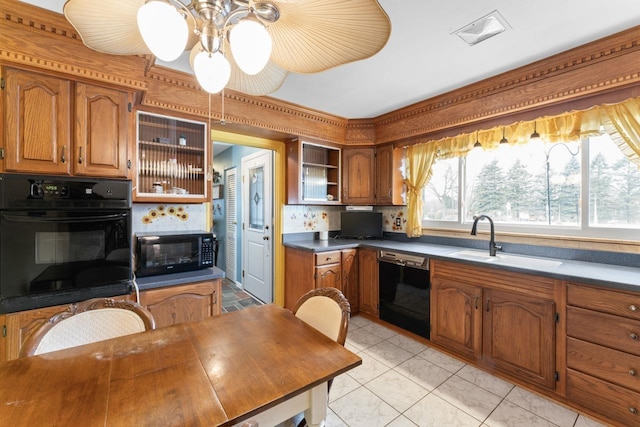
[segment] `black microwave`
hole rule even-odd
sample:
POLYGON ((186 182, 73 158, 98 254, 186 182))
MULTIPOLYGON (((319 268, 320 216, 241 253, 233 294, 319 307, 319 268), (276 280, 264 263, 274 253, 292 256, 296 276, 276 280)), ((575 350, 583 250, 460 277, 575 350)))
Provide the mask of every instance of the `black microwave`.
POLYGON ((197 270, 214 266, 215 242, 214 234, 200 231, 177 232, 136 233, 136 276, 149 276, 197 270))

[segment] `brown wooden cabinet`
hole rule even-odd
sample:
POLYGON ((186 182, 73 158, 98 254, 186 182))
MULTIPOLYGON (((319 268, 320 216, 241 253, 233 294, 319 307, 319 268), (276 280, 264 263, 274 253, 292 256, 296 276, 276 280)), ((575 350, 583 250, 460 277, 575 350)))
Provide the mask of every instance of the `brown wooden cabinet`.
POLYGON ((350 205, 371 205, 375 203, 375 152, 374 148, 347 148, 342 151, 342 188, 343 194, 342 203, 350 205))
POLYGON ((375 203, 381 205, 402 205, 406 204, 403 193, 404 191, 404 184, 401 171, 402 155, 402 149, 394 149, 393 145, 389 144, 375 148, 375 203))
POLYGON ((342 273, 341 290, 350 302, 351 313, 354 314, 359 312, 359 284, 358 280, 359 276, 358 267, 358 249, 345 249, 341 251, 341 267, 342 273))
POLYGON ((379 270, 377 258, 377 251, 373 249, 360 248, 358 252, 359 274, 359 290, 360 294, 359 303, 359 310, 374 317, 379 317, 379 270))
POLYGON ((71 128, 72 112, 71 81, 16 69, 6 68, 5 74, 4 157, 4 167, 6 171, 61 174, 71 174, 72 134, 71 128))
POLYGON ((132 94, 128 92, 91 85, 22 70, 7 68, 5 72, 5 101, 4 170, 11 172, 22 172, 113 177, 127 178, 130 164, 128 159, 132 94))
POLYGON ((134 176, 134 201, 145 202, 167 202, 200 203, 209 201, 211 196, 211 179, 208 173, 210 166, 209 144, 207 142, 207 124, 203 122, 178 118, 138 111, 137 116, 136 172, 134 176))
POLYGON ((554 280, 527 275, 481 268, 444 261, 436 260, 431 263, 432 283, 431 320, 431 340, 468 359, 545 389, 554 390, 556 381, 556 307, 555 296, 559 284, 554 280))
POLYGON ((435 342, 473 359, 480 360, 482 355, 482 287, 458 282, 448 277, 434 277, 432 281, 431 300, 431 328, 430 339, 435 342))
POLYGON ((352 313, 357 312, 357 285, 358 281, 357 258, 358 249, 349 249, 321 252, 314 252, 285 247, 285 307, 292 310, 300 297, 310 290, 323 287, 333 287, 338 289, 346 296, 350 303, 352 313))
POLYGON ((221 313, 221 279, 214 280, 147 290, 140 292, 140 304, 153 314, 156 324, 156 328, 164 327, 187 322, 198 321, 221 313))
POLYGON ((129 150, 129 138, 131 122, 131 95, 127 92, 79 83, 76 86, 74 171, 76 175, 127 178, 131 163, 128 158, 129 150))
POLYGON ((341 204, 341 148, 296 140, 287 144, 287 204, 341 204))
POLYGON ((621 426, 640 425, 640 296, 636 294, 601 289, 575 284, 568 284, 567 292, 567 398, 589 411, 603 416, 621 426))

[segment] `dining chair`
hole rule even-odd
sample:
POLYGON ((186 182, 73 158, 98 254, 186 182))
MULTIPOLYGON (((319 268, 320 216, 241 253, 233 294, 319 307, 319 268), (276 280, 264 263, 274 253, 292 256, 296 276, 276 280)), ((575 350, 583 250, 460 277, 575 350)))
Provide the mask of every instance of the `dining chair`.
POLYGON ((70 305, 65 311, 53 315, 47 320, 26 339, 20 351, 20 357, 32 356, 135 333, 155 329, 155 322, 152 314, 143 307, 133 301, 121 301, 108 298, 97 298, 70 305))
MULTIPOLYGON (((350 316, 350 305, 347 299, 339 289, 328 287, 314 289, 306 293, 298 299, 293 311, 294 315, 336 342, 341 345, 345 344, 348 328, 350 316)), ((307 421, 303 418, 296 427, 304 427, 307 421)), ((330 391, 333 380, 328 380, 328 387, 330 391)))

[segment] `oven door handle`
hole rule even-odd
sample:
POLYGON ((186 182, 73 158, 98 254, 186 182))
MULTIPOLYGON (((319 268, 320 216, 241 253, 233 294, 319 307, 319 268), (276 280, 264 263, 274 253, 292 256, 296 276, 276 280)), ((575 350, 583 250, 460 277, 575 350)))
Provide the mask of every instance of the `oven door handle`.
POLYGON ((128 216, 127 212, 126 213, 115 214, 92 216, 60 218, 45 218, 28 216, 10 215, 3 214, 2 217, 8 220, 19 222, 28 222, 55 223, 53 222, 62 223, 79 223, 96 222, 108 220, 119 220, 128 216))

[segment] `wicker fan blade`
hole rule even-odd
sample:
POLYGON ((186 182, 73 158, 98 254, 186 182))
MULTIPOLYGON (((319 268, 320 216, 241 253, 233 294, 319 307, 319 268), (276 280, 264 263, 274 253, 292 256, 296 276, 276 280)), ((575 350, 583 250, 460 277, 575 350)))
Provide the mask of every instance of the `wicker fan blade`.
POLYGON ((137 10, 144 4, 146 0, 68 0, 64 6, 64 14, 68 21, 75 27, 86 46, 94 50, 105 53, 121 55, 144 54, 151 53, 144 42, 137 27, 137 10))
POLYGON ((343 64, 367 58, 374 55, 384 47, 390 35, 391 25, 389 18, 376 0, 303 0, 299 1, 273 0, 281 12, 279 20, 267 27, 273 39, 273 49, 271 60, 286 70, 299 73, 316 73, 343 64))
MULTIPOLYGON (((224 54, 231 65, 231 74, 230 79, 226 87, 249 95, 258 96, 266 95, 275 92, 282 85, 288 74, 288 72, 271 61, 267 63, 264 69, 256 75, 248 75, 242 72, 229 53, 224 54)), ((197 54, 203 50, 201 43, 197 43, 193 48, 190 54, 190 64, 193 70, 193 60, 197 54)), ((225 52, 230 52, 229 42, 225 42, 225 52)))

